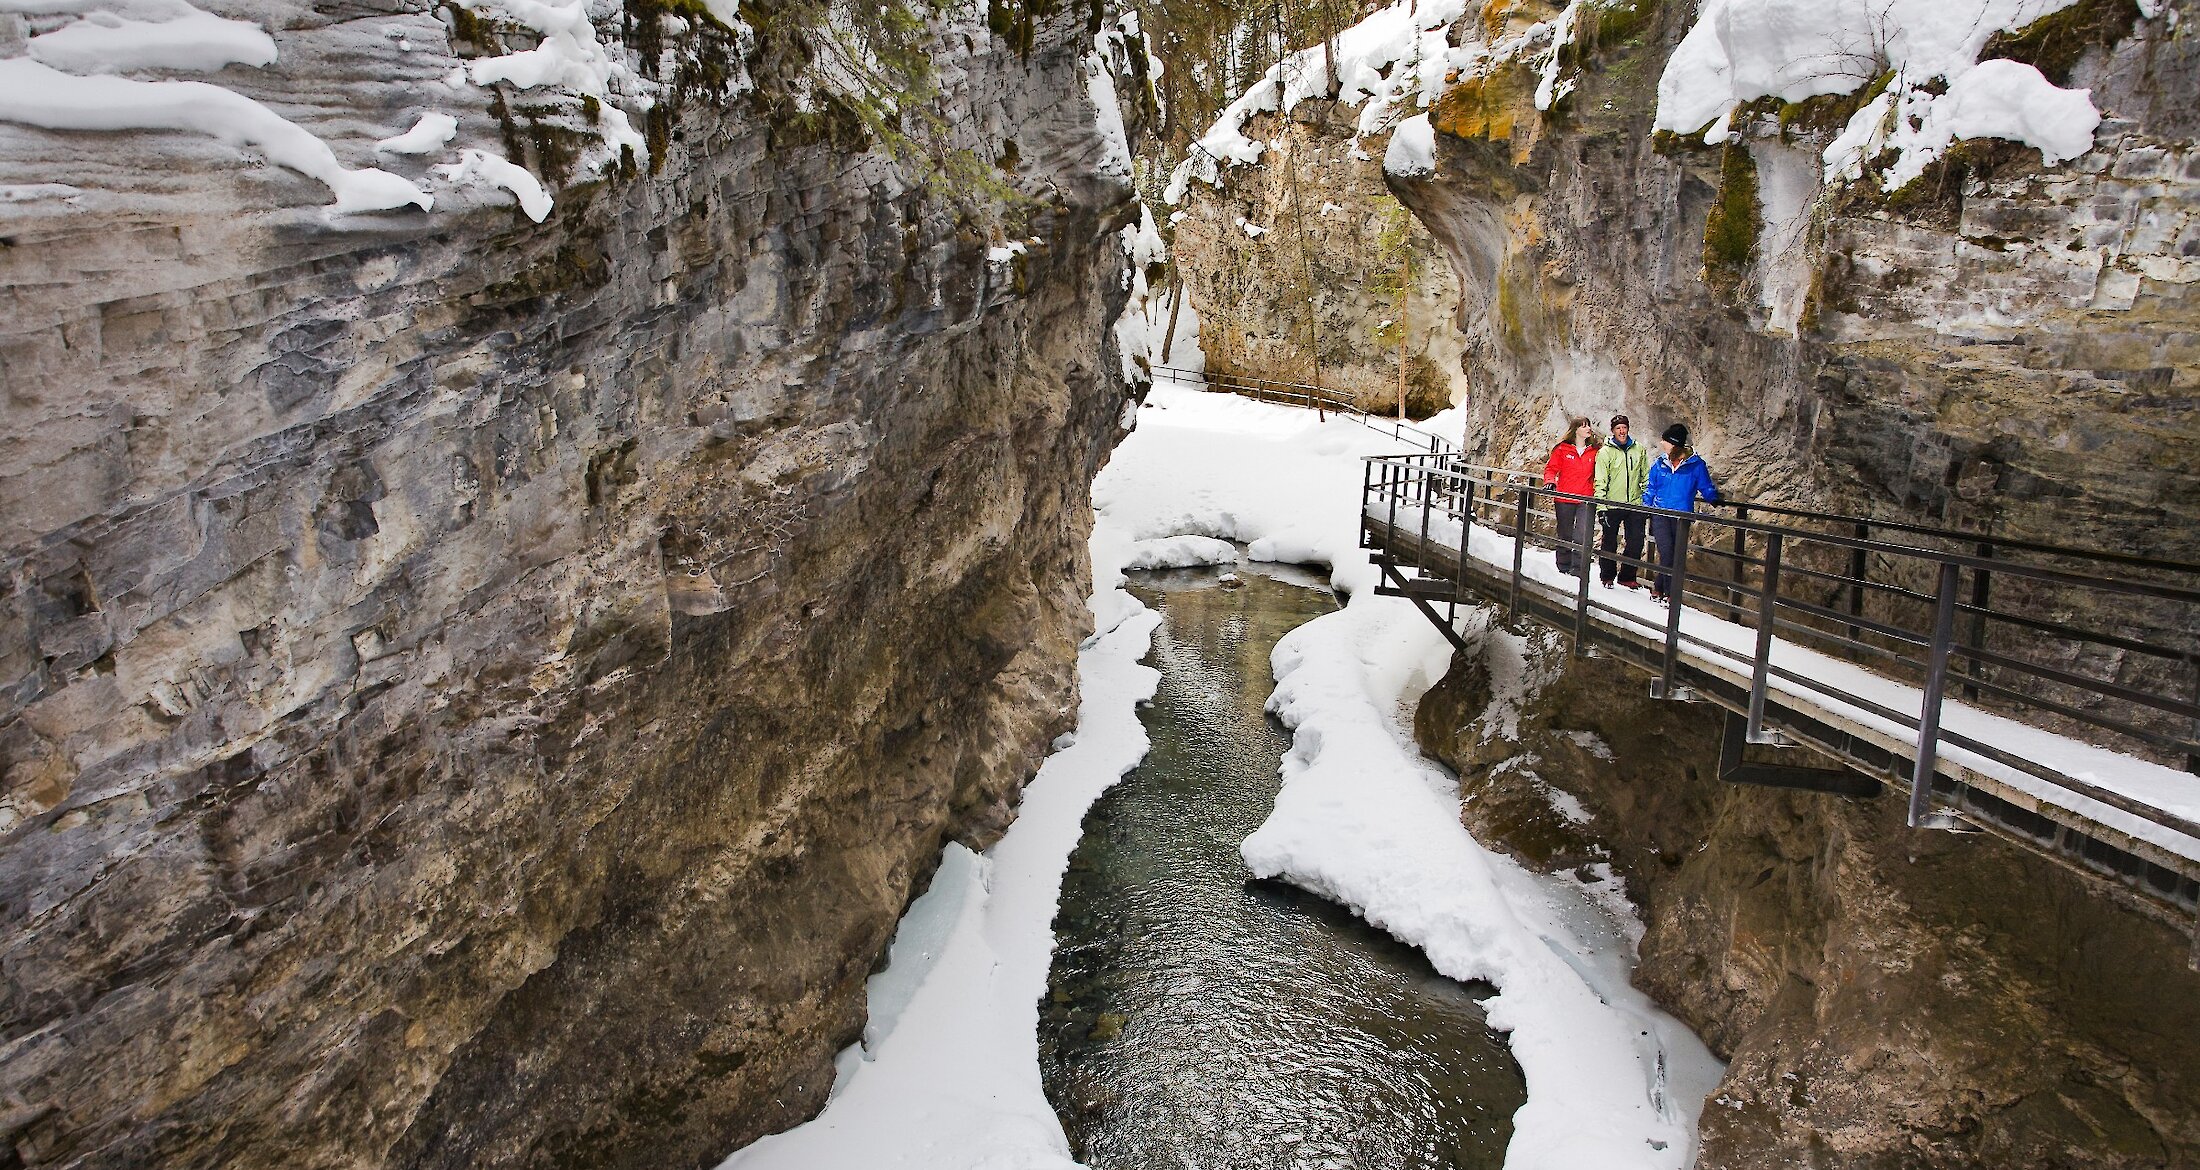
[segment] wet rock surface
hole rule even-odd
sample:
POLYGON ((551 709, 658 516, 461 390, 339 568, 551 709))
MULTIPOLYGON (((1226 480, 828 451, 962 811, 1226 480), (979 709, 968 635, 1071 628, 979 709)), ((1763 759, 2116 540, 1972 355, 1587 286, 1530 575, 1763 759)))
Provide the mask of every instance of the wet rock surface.
MULTIPOLYGON (((2 162, 95 192, 79 203, 11 211, 0 266, 0 364, 7 392, 0 472, 0 1144, 20 1166, 701 1166, 822 1106, 833 1052, 861 1029, 863 980, 946 838, 982 845, 999 833, 1046 743, 1069 725, 1087 579, 1088 484, 1114 438, 1125 392, 1104 349, 1128 185, 1105 179, 1079 58, 1091 41, 1081 13, 1034 20, 1023 52, 983 33, 941 42, 939 106, 988 159, 1013 140, 1026 163, 1007 177, 1034 243, 1008 266, 986 260, 1006 203, 937 198, 903 164, 750 103, 683 109, 659 169, 566 187, 540 226, 499 205, 326 221, 315 185, 185 143, 186 165, 141 167, 144 135, 12 137, 2 162)), ((346 156, 408 121, 392 113, 329 135, 346 156)))
POLYGON ((1823 1170, 2034 1166, 2168 1169, 2200 1160, 2200 978, 2187 966, 2189 924, 2169 922, 2110 886, 1991 837, 1906 830, 1900 793, 1865 799, 1727 785, 1716 778, 1720 712, 1648 699, 1641 676, 1604 658, 1567 662, 1563 638, 1531 627, 1517 633, 1495 625, 1423 700, 1415 727, 1421 747, 1461 773, 1463 819, 1473 833, 1546 870, 1613 868, 1647 923, 1637 979, 1732 1063, 1702 1117, 1702 1168, 1807 1167, 1823 1170))

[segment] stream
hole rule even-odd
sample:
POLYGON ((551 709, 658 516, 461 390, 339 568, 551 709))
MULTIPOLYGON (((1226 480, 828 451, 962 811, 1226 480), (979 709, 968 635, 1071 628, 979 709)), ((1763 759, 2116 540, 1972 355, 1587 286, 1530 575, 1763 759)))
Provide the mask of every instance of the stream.
POLYGON ((1290 735, 1264 712, 1274 643, 1293 628, 1337 607, 1322 578, 1284 566, 1238 566, 1243 587, 1221 588, 1218 569, 1131 573, 1131 590, 1163 616, 1147 661, 1162 672, 1158 694, 1140 715, 1153 743, 1144 761, 1091 808, 1063 885, 1055 931, 1058 941, 1038 1031, 1046 1091, 1080 1160, 1097 1170, 1322 1167, 1499 1167, 1526 1090, 1503 1037, 1490 1031, 1480 999, 1489 992, 1438 975, 1420 954, 1333 904, 1285 885, 1249 880, 1237 845, 1269 815, 1290 735))

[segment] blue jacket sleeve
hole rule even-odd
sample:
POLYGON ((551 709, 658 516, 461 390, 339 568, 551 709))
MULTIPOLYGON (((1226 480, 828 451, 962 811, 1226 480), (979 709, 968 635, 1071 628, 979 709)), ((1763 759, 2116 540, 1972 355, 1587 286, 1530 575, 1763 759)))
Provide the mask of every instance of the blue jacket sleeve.
POLYGON ((1696 470, 1696 477, 1699 481, 1698 489, 1703 499, 1709 502, 1717 502, 1720 498, 1718 490, 1713 482, 1705 464, 1699 464, 1696 470))
POLYGON ((1650 468, 1646 479, 1640 502, 1646 506, 1654 504, 1654 494, 1661 478, 1661 473, 1664 469, 1654 462, 1650 468))

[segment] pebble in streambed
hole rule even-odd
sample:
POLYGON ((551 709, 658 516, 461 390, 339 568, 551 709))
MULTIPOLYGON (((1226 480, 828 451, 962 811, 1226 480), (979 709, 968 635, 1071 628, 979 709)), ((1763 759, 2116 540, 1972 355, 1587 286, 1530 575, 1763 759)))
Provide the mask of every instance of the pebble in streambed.
POLYGON ((1214 569, 1132 574, 1132 590, 1164 615, 1148 661, 1164 674, 1154 702, 1141 713, 1154 744, 1145 761, 1094 806, 1064 882, 1049 996, 1042 1004, 1041 1061, 1047 1089, 1079 1159, 1098 1170, 1326 1167, 1384 1170, 1499 1167, 1525 1089, 1502 1038, 1488 1029, 1478 992, 1438 975, 1421 956, 1338 907, 1284 885, 1249 881, 1236 848, 1271 809, 1289 736, 1262 712, 1271 685, 1270 652, 1283 633, 1336 607, 1321 579, 1289 568, 1236 569, 1234 589, 1214 569))

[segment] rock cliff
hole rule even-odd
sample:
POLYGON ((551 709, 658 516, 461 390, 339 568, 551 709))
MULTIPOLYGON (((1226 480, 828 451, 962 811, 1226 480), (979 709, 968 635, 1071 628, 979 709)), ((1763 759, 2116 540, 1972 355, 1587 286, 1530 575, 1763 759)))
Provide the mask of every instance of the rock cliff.
MULTIPOLYGON (((2072 87, 2089 87, 2104 116, 2092 152, 2065 166, 2043 167, 2038 151, 1990 140, 1967 144, 1894 197, 1867 184, 1822 191, 1819 156, 1854 99, 1745 106, 1737 140, 1719 147, 1651 130, 1662 64, 1695 15, 1688 5, 1587 6, 1567 56, 1577 88, 1551 115, 1534 110, 1535 75, 1525 62, 1502 63, 1445 89, 1432 111, 1440 159, 1436 175, 1391 183, 1462 272, 1469 453, 1512 466, 1542 457, 1570 413, 1692 423, 1700 447, 1741 496, 2187 560, 2200 559, 2200 481, 2190 474, 2196 430, 2188 406, 2200 373, 2200 47, 2178 31, 2180 5, 2143 19, 2132 5, 2092 0, 1990 52, 2042 61, 2072 87)), ((1529 2, 1488 9, 1492 40, 1557 12, 1529 2)))
POLYGON ((1212 371, 1305 384, 1316 379, 1370 413, 1394 415, 1398 405, 1400 341, 1406 350, 1406 413, 1420 419, 1463 400, 1467 392, 1459 285, 1445 251, 1384 187, 1380 161, 1385 138, 1356 138, 1357 109, 1311 99, 1295 106, 1289 117, 1264 113, 1249 119, 1246 134, 1274 145, 1259 167, 1233 170, 1221 186, 1190 182, 1174 220, 1174 259, 1200 318, 1200 345, 1212 371))
MULTIPOLYGON (((1093 32, 1082 13, 937 14, 922 40, 933 84, 916 105, 948 154, 905 151, 853 106, 800 101, 796 5, 742 4, 744 41, 693 47, 718 22, 695 4, 598 5, 595 26, 631 67, 669 78, 641 122, 650 149, 580 166, 570 130, 608 116, 592 94, 529 113, 511 88, 439 80, 486 37, 523 51, 535 37, 407 3, 370 8, 259 7, 281 61, 219 75, 363 165, 426 106, 457 112, 460 147, 497 148, 551 180, 556 207, 532 224, 497 191, 382 159, 435 192, 435 210, 333 216, 314 182, 191 133, 0 132, 0 325, 0 973, 0 1164, 46 1167, 699 1166, 822 1105, 833 1052, 861 1030, 863 981, 946 839, 989 842, 1050 739, 1068 726, 1087 586, 1088 483, 1115 437, 1126 392, 1102 339, 1121 297, 1119 227, 1131 205, 1084 84, 1093 32)), ((0 13, 0 56, 45 27, 0 13)))

